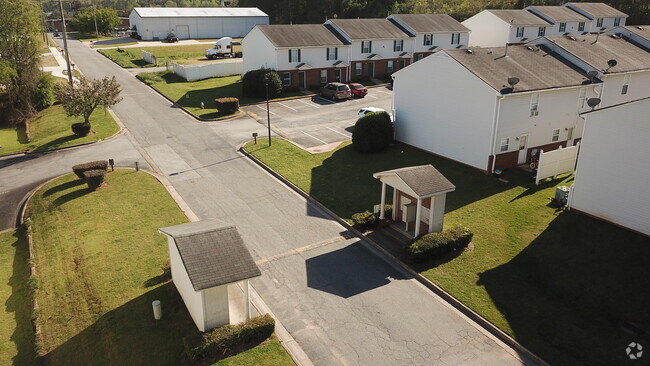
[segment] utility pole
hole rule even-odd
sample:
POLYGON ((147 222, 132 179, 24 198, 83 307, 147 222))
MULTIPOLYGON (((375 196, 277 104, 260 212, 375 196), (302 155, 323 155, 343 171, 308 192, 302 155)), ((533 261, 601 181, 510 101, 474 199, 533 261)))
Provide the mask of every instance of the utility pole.
POLYGON ((70 86, 73 86, 73 82, 69 53, 67 43, 67 35, 66 26, 63 9, 62 0, 59 0, 59 3, 62 23, 63 31, 63 36, 64 50, 67 67, 68 77, 69 82, 70 86))
POLYGON ((45 44, 49 47, 49 42, 47 38, 47 25, 45 20, 45 16, 42 2, 39 2, 41 12, 41 16, 43 25, 43 40, 45 44))
POLYGON ((93 13, 94 21, 96 32, 96 39, 99 40, 99 36, 97 22, 95 10, 95 6, 96 5, 92 4, 93 9, 93 13))

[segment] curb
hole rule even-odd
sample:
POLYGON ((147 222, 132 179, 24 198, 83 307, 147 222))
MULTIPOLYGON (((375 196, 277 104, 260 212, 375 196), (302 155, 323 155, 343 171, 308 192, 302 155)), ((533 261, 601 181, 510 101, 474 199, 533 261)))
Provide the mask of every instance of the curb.
POLYGON ((415 271, 409 266, 391 254, 378 244, 371 239, 367 237, 314 198, 279 174, 244 149, 242 144, 236 149, 241 153, 274 177, 280 181, 333 218, 344 227, 362 240, 367 242, 376 250, 401 269, 413 276, 418 282, 437 295, 443 300, 486 331, 493 336, 519 353, 523 355, 540 366, 548 366, 549 364, 529 350, 507 334, 477 313, 469 308, 457 299, 437 285, 415 271))

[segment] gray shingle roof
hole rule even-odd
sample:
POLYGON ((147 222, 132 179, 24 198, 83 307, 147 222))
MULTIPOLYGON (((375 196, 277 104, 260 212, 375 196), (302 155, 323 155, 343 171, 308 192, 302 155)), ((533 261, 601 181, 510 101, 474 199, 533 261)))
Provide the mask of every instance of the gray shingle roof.
POLYGON ((301 24, 299 25, 259 25, 257 26, 276 47, 286 47, 331 46, 341 46, 345 44, 323 24, 301 24))
POLYGON ((200 291, 205 289, 240 281, 262 275, 242 240, 235 226, 216 220, 206 220, 158 229, 160 232, 173 238, 188 275, 195 291, 200 291))
POLYGON ((606 4, 602 3, 575 2, 574 2, 570 2, 565 4, 565 6, 574 7, 579 9, 586 13, 591 15, 596 18, 603 17, 620 17, 627 18, 628 15, 606 4))
POLYGON ((453 32, 469 32, 469 29, 447 14, 395 14, 390 16, 399 20, 417 33, 453 32))
POLYGON ((507 23, 513 26, 546 26, 550 25, 550 23, 538 16, 526 10, 522 9, 490 9, 487 10, 507 23))
POLYGON ((590 20, 590 19, 579 13, 567 7, 561 6, 531 6, 530 8, 535 10, 542 14, 543 14, 554 20, 556 22, 586 22, 590 20))
POLYGON ((355 40, 391 39, 398 39, 409 38, 408 34, 398 27, 392 22, 386 19, 380 18, 382 19, 331 19, 330 21, 343 31, 350 39, 355 40))
POLYGON ((493 88, 502 93, 510 93, 511 89, 507 81, 509 77, 516 77, 521 80, 515 86, 514 93, 527 91, 547 89, 561 87, 582 85, 588 81, 587 76, 563 60, 556 57, 535 46, 514 45, 508 47, 508 56, 504 58, 505 52, 505 47, 471 49, 471 53, 466 50, 445 50, 445 52, 493 88))
POLYGON ((596 42, 596 34, 588 34, 579 36, 567 37, 563 36, 557 37, 546 37, 550 40, 567 51, 589 64, 598 70, 604 71, 609 68, 608 73, 616 73, 650 69, 650 53, 625 39, 606 34, 601 34, 596 42), (617 61, 617 65, 610 68, 607 62, 612 59, 617 61))
POLYGON ((169 8, 157 7, 155 8, 136 8, 132 9, 142 18, 151 17, 246 17, 264 17, 269 16, 258 8, 232 8, 228 7, 212 8, 169 8))
POLYGON ((374 176, 379 177, 383 175, 388 175, 395 174, 410 188, 420 197, 425 197, 444 192, 455 190, 455 186, 449 181, 436 169, 431 165, 421 165, 379 172, 374 174, 374 176))
POLYGON ((624 28, 637 35, 645 39, 650 41, 650 25, 636 25, 634 26, 625 26, 624 28))

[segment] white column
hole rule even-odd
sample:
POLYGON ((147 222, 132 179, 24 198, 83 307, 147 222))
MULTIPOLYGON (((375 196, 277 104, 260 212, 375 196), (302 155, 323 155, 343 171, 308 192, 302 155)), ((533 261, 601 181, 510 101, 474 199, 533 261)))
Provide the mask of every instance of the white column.
POLYGON ((250 284, 249 280, 245 280, 245 290, 244 288, 245 296, 245 308, 246 318, 247 320, 251 318, 250 296, 250 284))
POLYGON ((380 208, 380 216, 379 218, 383 220, 385 217, 384 218, 385 212, 385 203, 386 187, 386 183, 382 181, 381 201, 380 208))
POLYGON ((419 198, 417 199, 416 214, 416 220, 414 233, 414 237, 418 236, 420 231, 421 211, 422 200, 419 198))
POLYGON ((434 197, 430 197, 430 201, 429 220, 429 225, 428 232, 433 232, 434 218, 434 210, 436 202, 435 197, 434 195, 434 197))

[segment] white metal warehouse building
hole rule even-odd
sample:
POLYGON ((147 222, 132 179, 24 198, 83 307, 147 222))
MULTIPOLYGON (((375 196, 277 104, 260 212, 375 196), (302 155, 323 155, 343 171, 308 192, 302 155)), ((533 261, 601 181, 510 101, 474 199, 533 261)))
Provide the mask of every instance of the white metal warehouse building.
POLYGON ((164 40, 170 31, 174 32, 179 39, 193 39, 229 37, 237 38, 244 37, 256 24, 269 24, 268 15, 257 8, 134 8, 129 16, 130 24, 144 40, 164 40))

